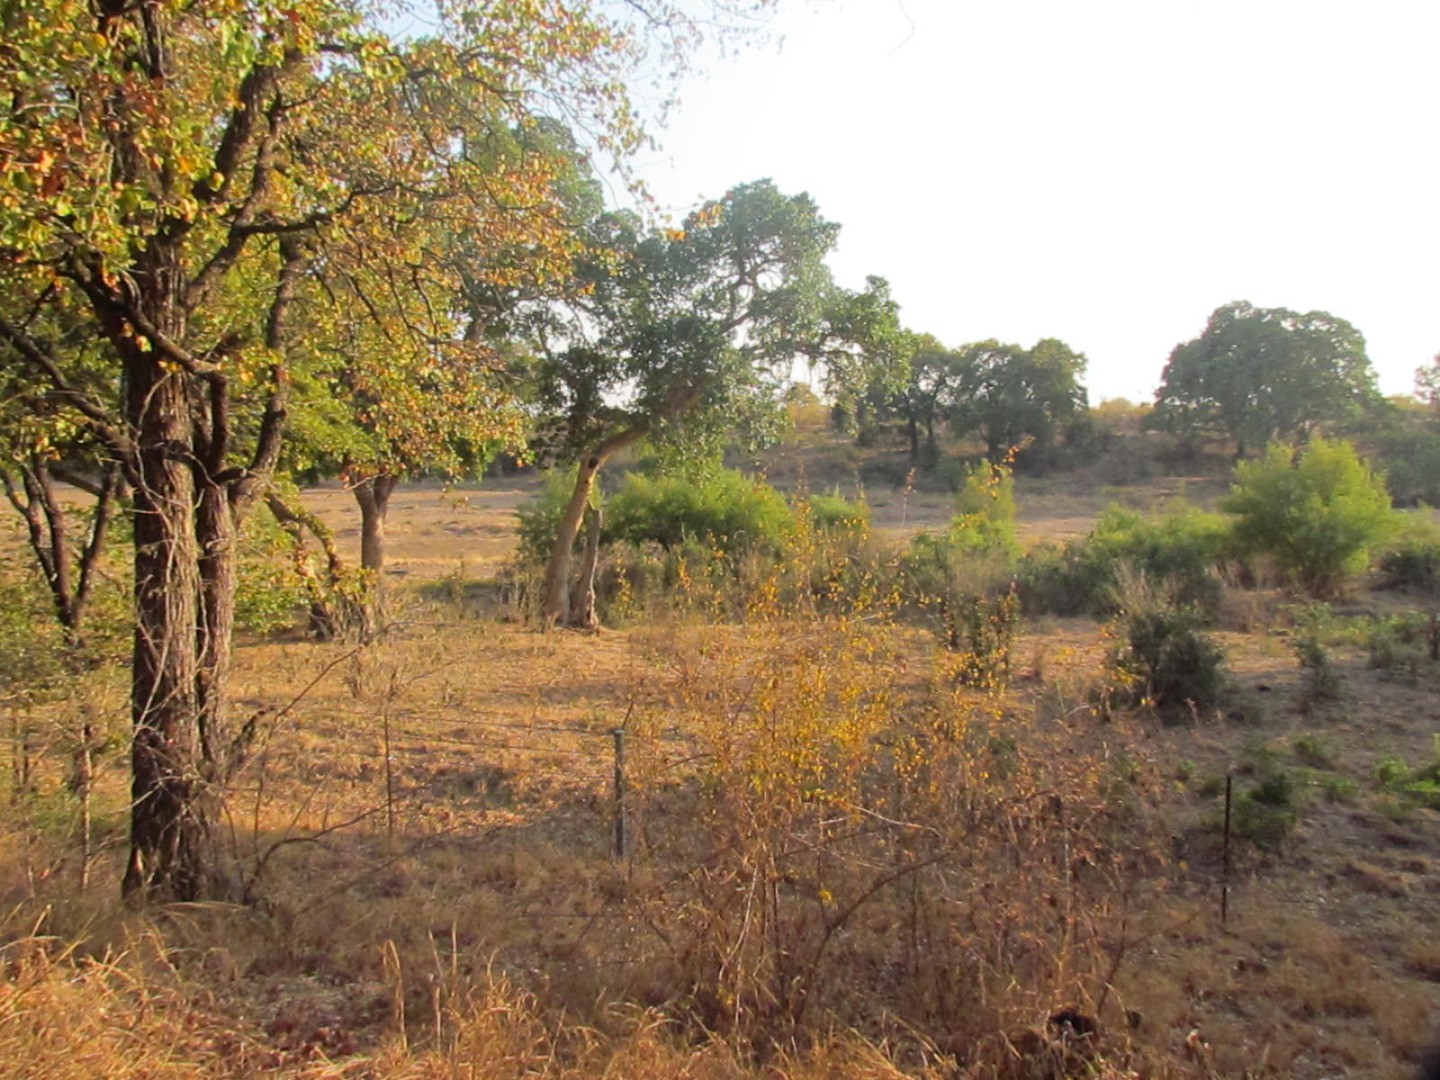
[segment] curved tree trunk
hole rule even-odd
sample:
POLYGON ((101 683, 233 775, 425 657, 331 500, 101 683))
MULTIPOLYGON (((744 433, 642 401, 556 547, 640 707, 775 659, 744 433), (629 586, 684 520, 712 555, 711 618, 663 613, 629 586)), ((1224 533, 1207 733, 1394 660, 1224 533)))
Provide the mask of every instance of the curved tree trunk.
POLYGON ((396 476, 382 473, 355 484, 353 490, 361 515, 361 569, 366 572, 366 587, 362 602, 359 606, 361 639, 368 639, 376 627, 383 622, 383 572, 385 561, 385 531, 390 498, 399 480, 396 476))
POLYGON ((606 439, 577 465, 575 485, 561 517, 546 569, 542 618, 545 626, 569 625, 571 616, 570 570, 574 545, 600 469, 617 453, 650 433, 648 425, 639 425, 615 434, 606 439))
POLYGON ((361 513, 361 568, 376 575, 377 584, 385 563, 385 528, 388 515, 389 502, 398 481, 396 475, 380 474, 353 485, 353 492, 361 513))
POLYGON ((570 621, 572 626, 592 631, 599 629, 595 583, 599 554, 603 518, 601 507, 590 505, 585 510, 586 538, 584 555, 571 597, 571 610, 570 621))
POLYGON ((546 569, 542 618, 546 626, 567 625, 570 617, 570 567, 573 549, 585 511, 594 488, 595 479, 604 461, 597 454, 587 458, 577 467, 576 482, 559 522, 546 569))

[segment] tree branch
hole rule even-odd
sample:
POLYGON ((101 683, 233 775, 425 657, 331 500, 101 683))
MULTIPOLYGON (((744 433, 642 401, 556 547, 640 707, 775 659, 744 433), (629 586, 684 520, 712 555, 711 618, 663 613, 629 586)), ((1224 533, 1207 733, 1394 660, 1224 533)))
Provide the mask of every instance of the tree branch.
POLYGON ((57 396, 83 416, 94 433, 129 469, 133 458, 133 450, 129 441, 115 425, 115 417, 90 395, 71 385, 54 356, 40 342, 11 324, 4 316, 0 314, 0 341, 10 345, 22 358, 39 371, 57 396))

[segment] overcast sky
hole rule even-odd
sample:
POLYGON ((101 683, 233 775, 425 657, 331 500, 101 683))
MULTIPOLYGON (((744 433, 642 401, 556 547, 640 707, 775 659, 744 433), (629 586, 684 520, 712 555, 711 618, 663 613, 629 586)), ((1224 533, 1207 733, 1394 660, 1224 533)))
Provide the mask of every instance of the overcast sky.
POLYGON ((832 264, 841 283, 858 288, 872 272, 890 279, 906 325, 953 346, 992 337, 1026 346, 1056 336, 1088 356, 1091 397, 1151 398, 1172 347, 1200 333, 1211 310, 1231 300, 1333 313, 1364 332, 1385 393, 1409 392, 1415 369, 1440 350, 1440 67, 1440 6, 1427 0, 1123 0, 782 0, 771 41, 684 84, 681 105, 639 171, 661 203, 679 212, 740 182, 769 177, 786 193, 807 191, 843 232, 832 264))

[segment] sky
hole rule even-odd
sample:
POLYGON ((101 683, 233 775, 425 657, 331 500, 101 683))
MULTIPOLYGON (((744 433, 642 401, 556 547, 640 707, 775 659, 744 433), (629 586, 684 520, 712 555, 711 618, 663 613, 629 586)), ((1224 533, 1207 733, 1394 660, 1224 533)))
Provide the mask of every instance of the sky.
POLYGON ((1201 334, 1210 311, 1231 301, 1332 313, 1363 332, 1384 393, 1410 392, 1415 370, 1440 351, 1440 89, 1433 53, 1440 38, 1440 6, 1425 0, 1084 0, 781 0, 767 40, 732 59, 708 59, 705 73, 682 82, 680 102, 637 170, 658 200, 677 214, 737 183, 770 177, 784 193, 808 192, 842 231, 831 265, 840 284, 859 289, 869 273, 889 279, 905 325, 954 346, 991 337, 1025 346, 1055 336, 1087 356, 1090 398, 1151 399, 1172 348, 1201 334))

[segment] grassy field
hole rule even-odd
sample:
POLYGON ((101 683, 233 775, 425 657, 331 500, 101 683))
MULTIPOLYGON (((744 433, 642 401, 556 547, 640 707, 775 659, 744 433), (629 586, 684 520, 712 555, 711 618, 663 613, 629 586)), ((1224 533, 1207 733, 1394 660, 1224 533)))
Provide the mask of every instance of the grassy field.
MULTIPOLYGON (((1403 778, 1440 758, 1440 666, 1416 647, 1377 650, 1376 626, 1422 601, 1359 584, 1310 631, 1327 659, 1325 687, 1296 658, 1305 601, 1277 589, 1227 587, 1213 632, 1228 661, 1223 706, 1176 722, 1108 703, 1102 691, 1115 631, 1094 619, 1028 618, 1009 647, 1007 676, 980 679, 882 595, 834 609, 763 578, 740 620, 695 597, 595 636, 531 631, 513 595, 491 584, 516 545, 514 509, 539 488, 526 478, 457 489, 406 487, 394 496, 389 531, 388 628, 373 644, 316 644, 291 633, 244 639, 234 660, 235 709, 260 716, 258 750, 228 793, 222 833, 235 901, 126 913, 116 899, 125 838, 124 672, 114 667, 48 698, 11 702, 0 960, 0 1059, 11 1076, 576 1077, 1404 1077, 1435 1036, 1440 982, 1440 803, 1405 790, 1403 778), (80 720, 113 735, 97 753, 91 858, 81 858, 79 805, 67 788, 80 720), (616 855, 615 728, 625 730, 625 853, 616 855), (1237 795, 1229 877, 1221 850, 1226 776, 1237 795)), ((1090 474, 1021 479, 1017 493, 1024 541, 1084 536, 1107 505, 1214 504, 1224 479, 1151 475, 1116 484, 1090 474)), ((795 443, 765 462, 776 482, 866 494, 880 548, 950 519, 952 495, 860 481, 864 461, 845 449, 795 443)), ((346 492, 319 488, 304 499, 353 548, 357 517, 346 492)))

